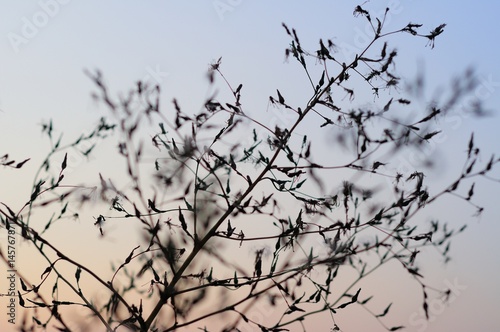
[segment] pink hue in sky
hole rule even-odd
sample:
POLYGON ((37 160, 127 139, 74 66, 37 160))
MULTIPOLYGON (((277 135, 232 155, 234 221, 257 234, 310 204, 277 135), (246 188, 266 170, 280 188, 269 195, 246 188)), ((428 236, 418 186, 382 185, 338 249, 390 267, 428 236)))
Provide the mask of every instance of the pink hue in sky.
MULTIPOLYGON (((319 38, 331 38, 342 48, 340 54, 348 55, 364 44, 365 21, 351 17, 355 3, 336 1, 301 2, 297 1, 212 1, 192 3, 165 1, 142 2, 41 0, 37 2, 11 2, 2 9, 10 14, 0 21, 0 155, 6 151, 20 159, 26 156, 33 158, 33 166, 27 165, 21 175, 3 169, 0 173, 0 200, 16 204, 17 197, 25 197, 33 179, 26 177, 49 148, 41 139, 39 127, 42 120, 54 119, 57 127, 71 138, 90 128, 104 111, 95 107, 89 96, 94 87, 82 70, 100 68, 113 90, 123 91, 142 78, 158 82, 166 93, 165 104, 175 95, 186 108, 198 109, 206 96, 207 83, 204 75, 209 63, 222 56, 226 76, 244 83, 247 96, 258 96, 252 100, 245 100, 250 112, 264 112, 269 95, 278 87, 299 101, 303 94, 301 87, 289 78, 303 74, 296 64, 283 62, 288 39, 281 26, 282 21, 296 29, 304 43, 314 49, 319 38), (43 21, 43 12, 47 13, 47 22, 43 21), (13 34, 24 38, 21 42, 13 34)), ((498 315, 500 292, 497 281, 500 270, 498 235, 500 231, 498 197, 499 188, 484 181, 478 189, 487 211, 478 222, 451 198, 443 208, 446 212, 434 211, 458 226, 468 221, 470 228, 452 244, 452 256, 457 258, 445 267, 439 264, 438 253, 423 270, 436 285, 451 283, 458 292, 448 307, 431 306, 431 321, 424 321, 420 308, 420 291, 417 285, 375 275, 366 285, 401 303, 400 307, 395 306, 391 323, 406 325, 409 331, 500 331, 498 315)), ((424 72, 430 91, 447 83, 469 65, 476 67, 483 84, 475 96, 484 100, 490 109, 496 110, 500 102, 500 70, 498 64, 500 50, 497 41, 499 4, 491 2, 447 1, 395 1, 389 2, 392 9, 389 28, 401 27, 411 21, 423 24, 430 29, 444 22, 448 25, 432 51, 423 40, 397 37, 397 45, 400 50, 398 70, 411 79, 419 70, 424 72)), ((432 152, 442 166, 431 180, 438 188, 444 179, 454 177, 447 170, 461 163, 471 130, 475 130, 478 145, 484 147, 484 160, 497 149, 500 141, 499 118, 495 116, 478 121, 461 116, 439 125, 449 134, 432 152)), ((345 332, 384 331, 368 314, 353 309, 339 319, 345 332)), ((19 263, 43 271, 44 265, 31 262, 26 249, 19 245, 19 263)), ((84 223, 64 230, 63 239, 72 238, 71 233, 93 235, 84 223)), ((365 7, 377 13, 385 9, 386 2, 370 0, 365 7)), ((314 321, 318 331, 329 331, 330 318, 322 317, 314 321)), ((13 331, 4 318, 0 316, 1 331, 13 331)), ((103 246, 111 251, 118 241, 118 235, 103 246)), ((102 165, 77 166, 89 171, 102 170, 102 165)), ((5 300, 0 297, 0 313, 4 313, 5 300)), ((85 259, 90 253, 82 250, 79 254, 85 259)), ((102 262, 103 269, 108 269, 108 262, 102 262)), ((113 167, 109 166, 104 170, 112 173, 113 167)))

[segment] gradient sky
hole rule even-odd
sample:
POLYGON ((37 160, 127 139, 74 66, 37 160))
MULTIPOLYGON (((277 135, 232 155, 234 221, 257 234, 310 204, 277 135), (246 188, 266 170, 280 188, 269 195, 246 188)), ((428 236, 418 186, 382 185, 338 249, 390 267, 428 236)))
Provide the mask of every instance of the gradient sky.
MULTIPOLYGON (((249 114, 265 113, 269 97, 278 88, 300 106, 310 94, 304 92, 305 77, 296 62, 284 62, 284 51, 290 41, 280 23, 296 29, 304 45, 315 51, 319 37, 356 50, 364 41, 365 20, 351 16, 354 6, 361 3, 348 1, 252 1, 248 0, 174 1, 41 1, 1 1, 0 40, 0 156, 7 152, 15 159, 33 158, 32 165, 27 164, 20 175, 4 169, 0 175, 0 200, 16 206, 29 190, 36 167, 48 149, 48 143, 41 139, 40 124, 52 118, 57 132, 70 139, 91 128, 106 109, 95 105, 89 95, 95 88, 83 70, 101 69, 106 81, 113 91, 125 91, 142 78, 162 86, 164 106, 175 96, 185 110, 198 111, 207 95, 206 71, 210 63, 222 56, 223 71, 231 82, 244 84, 243 103, 249 114), (34 30, 26 26, 41 18, 44 10, 51 14, 46 21, 39 21, 34 30)), ((389 2, 393 10, 388 18, 387 29, 401 28, 409 22, 422 23, 424 33, 445 22, 445 33, 437 39, 435 48, 426 47, 426 40, 404 35, 394 38, 391 43, 399 49, 397 71, 410 80, 418 73, 424 73, 429 97, 438 87, 445 87, 468 67, 475 67, 483 87, 478 96, 492 112, 500 106, 500 51, 498 40, 500 3, 490 1, 371 1, 364 4, 371 12, 380 13, 389 2)), ((481 181, 477 186, 478 199, 487 209, 480 220, 471 217, 474 211, 455 206, 458 201, 451 199, 435 213, 456 226, 468 222, 470 227, 452 243, 453 261, 443 268, 437 254, 423 270, 438 286, 454 280, 467 288, 446 308, 435 309, 432 321, 424 324, 422 320, 409 318, 420 308, 420 292, 408 291, 416 299, 393 322, 408 325, 408 331, 500 331, 499 305, 500 243, 497 239, 500 229, 499 185, 481 181)), ((454 176, 448 170, 460 171, 470 133, 474 130, 483 161, 487 161, 492 153, 500 154, 500 120, 496 112, 492 117, 478 120, 463 116, 456 122, 435 123, 448 134, 431 152, 439 166, 428 179, 438 189, 454 176)), ((343 322, 343 332, 363 331, 362 322, 343 322)), ((360 95, 355 103, 373 103, 373 97, 360 95)), ((89 169, 109 169, 113 167, 92 164, 89 169)), ((379 331, 377 325, 369 331, 379 331)), ((390 296, 400 296, 398 291, 390 296)))

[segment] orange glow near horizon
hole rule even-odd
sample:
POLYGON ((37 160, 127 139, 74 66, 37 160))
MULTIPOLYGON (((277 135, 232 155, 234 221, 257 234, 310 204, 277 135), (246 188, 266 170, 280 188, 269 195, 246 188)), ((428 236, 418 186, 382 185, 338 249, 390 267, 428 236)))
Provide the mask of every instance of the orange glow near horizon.
MULTIPOLYGON (((19 162, 31 158, 20 168, 0 167, 0 209, 11 208, 49 243, 70 259, 96 273, 102 283, 45 247, 46 259, 31 242, 23 240, 19 227, 10 250, 8 231, 0 226, 0 249, 7 258, 11 249, 16 271, 15 296, 10 296, 10 271, 4 261, 0 261, 0 331, 17 332, 24 319, 31 324, 33 310, 19 306, 20 274, 29 288, 40 284, 40 294, 49 305, 55 299, 79 303, 75 306, 61 307, 73 332, 104 331, 102 323, 90 325, 92 312, 83 301, 105 304, 111 293, 103 284, 113 280, 113 288, 126 289, 132 279, 138 284, 138 292, 126 292, 125 298, 148 315, 158 300, 151 269, 143 268, 156 252, 151 251, 131 260, 115 277, 113 269, 122 266, 133 250, 136 255, 149 248, 145 236, 145 223, 162 225, 161 240, 167 243, 170 235, 177 240, 171 249, 182 253, 179 263, 190 255, 194 242, 183 233, 179 213, 184 208, 188 228, 194 227, 193 215, 185 211, 186 202, 194 199, 193 191, 183 194, 188 181, 180 181, 167 189, 152 175, 157 165, 168 168, 168 153, 150 144, 154 135, 160 130, 159 121, 170 133, 175 116, 174 97, 183 112, 193 114, 203 109, 207 98, 234 99, 233 90, 241 83, 241 102, 245 113, 270 128, 290 126, 297 115, 270 102, 269 96, 283 95, 289 103, 304 108, 315 91, 301 65, 283 55, 290 42, 281 22, 296 30, 307 50, 316 50, 320 39, 334 42, 331 52, 340 64, 363 51, 373 28, 362 17, 353 17, 354 3, 322 0, 314 3, 279 0, 272 2, 216 0, 193 5, 181 1, 136 3, 54 0, 39 0, 35 2, 13 2, 3 7, 8 14, 0 23, 0 154, 19 162), (140 168, 141 197, 135 190, 120 152, 119 130, 106 132, 107 138, 94 137, 77 149, 72 146, 52 156, 48 174, 38 170, 60 136, 62 145, 72 143, 82 134, 89 135, 104 117, 111 123, 118 120, 106 106, 91 95, 99 90, 87 73, 101 72, 111 97, 124 99, 140 80, 159 86, 162 118, 143 119, 137 132, 144 143, 140 168), (57 175, 67 151, 67 165, 59 191, 42 195, 28 218, 29 204, 37 174, 57 175), (113 195, 101 195, 100 187, 111 184, 131 197, 119 197, 131 212, 127 218, 112 208, 113 195), (138 220, 133 211, 152 211, 149 198, 173 211, 138 220), (213 87, 207 78, 207 69, 221 57, 224 79, 218 76, 213 87), (57 198, 69 191, 67 212, 45 232, 50 219, 56 219, 65 207, 57 198), (10 299, 16 303, 15 325, 9 323, 10 299), (51 142, 41 128, 50 122, 53 126, 51 142), (67 280, 57 279, 53 269, 60 271, 67 280), (85 299, 74 293, 81 286, 85 299), (106 217, 101 226, 97 223, 99 216, 106 217), (57 263, 48 270, 51 260, 57 263)), ((380 108, 401 95, 411 95, 411 84, 420 73, 425 78, 420 99, 398 114, 402 120, 425 111, 433 100, 446 100, 451 80, 472 63, 477 70, 478 87, 446 117, 429 125, 443 131, 417 152, 399 154, 379 168, 389 171, 419 168, 425 159, 434 162, 425 179, 431 194, 436 194, 461 174, 472 130, 476 146, 482 147, 479 160, 486 164, 493 152, 497 158, 500 139, 498 108, 500 104, 500 47, 495 44, 500 4, 459 1, 393 1, 388 2, 366 1, 361 5, 379 16, 391 7, 385 23, 390 30, 403 27, 410 22, 422 23, 427 31, 445 22, 447 26, 433 48, 424 46, 428 40, 401 33, 388 43, 399 51, 393 70, 403 77, 400 89, 381 89, 378 98, 363 78, 350 78, 356 97, 351 101, 347 89, 334 97, 345 110, 380 108), (491 115, 477 119, 462 109, 483 102, 491 115)), ((372 298, 367 306, 350 305, 333 313, 326 311, 286 326, 292 331, 332 332, 336 323, 343 332, 379 332, 401 325, 411 332, 469 331, 499 331, 500 323, 497 316, 500 287, 496 286, 500 268, 498 183, 481 177, 474 185, 474 198, 485 209, 480 219, 473 215, 478 207, 449 194, 412 219, 419 230, 427 229, 431 221, 439 220, 456 229, 467 223, 467 230, 455 238, 450 248, 452 260, 444 265, 442 252, 430 248, 420 253, 419 273, 423 274, 429 297, 428 320, 422 307, 423 291, 419 284, 396 259, 356 283, 357 272, 344 263, 332 285, 331 299, 360 290, 358 302, 372 298), (440 288, 450 288, 448 305, 441 304, 440 288), (390 305, 389 314, 382 313, 390 305)), ((210 273, 218 280, 254 275, 256 253, 261 249, 263 276, 270 271, 277 238, 259 241, 224 241, 224 232, 230 228, 227 219, 219 228, 221 236, 207 242, 212 254, 203 251, 185 273, 203 275, 180 281, 192 287, 200 286, 210 273)), ((343 165, 352 159, 352 152, 342 148, 341 143, 354 138, 339 138, 337 127, 321 126, 325 119, 311 117, 296 128, 290 140, 299 147, 305 134, 312 142, 313 162, 343 165)), ((323 194, 337 192, 347 178, 374 189, 379 196, 359 208, 360 217, 400 194, 392 191, 393 180, 368 171, 357 177, 354 167, 324 176, 324 189, 308 180, 301 189, 323 194)), ((295 222, 302 209, 291 196, 276 192, 273 197, 284 204, 271 215, 229 215, 230 225, 250 238, 279 234, 288 217, 295 222)), ((256 331, 258 324, 292 320, 300 311, 284 315, 292 304, 284 300, 285 290, 275 288, 251 305, 246 302, 235 307, 256 325, 238 325, 241 331, 256 331)), ((330 245, 321 237, 306 236, 282 253, 276 270, 284 269, 292 262, 307 262, 309 255, 327 255, 330 245)), ((245 298, 249 288, 230 289, 223 286, 213 288, 190 315, 204 314, 245 298)), ((218 330, 242 317, 233 310, 177 330, 218 330)), ((324 268, 313 268, 302 276, 303 287, 295 289, 299 278, 291 279, 286 285, 296 298, 311 296, 316 289, 308 278, 324 276, 324 268)), ((251 121, 226 137, 214 150, 252 142, 251 121)), ((197 199, 209 225, 226 205, 221 194, 219 205, 198 194, 197 199)), ((326 216, 302 216, 315 229, 345 217, 345 211, 335 210, 326 216)), ((374 243, 373 235, 388 236, 384 229, 373 227, 356 238, 361 249, 365 240, 374 243)), ((248 186, 248 180, 233 173, 235 180, 228 199, 236 200, 238 187, 248 186)), ((252 199, 258 201, 274 188, 271 181, 255 188, 252 199)), ((325 68, 312 60, 308 68, 315 81, 325 68)), ((218 127, 200 137, 200 148, 211 144, 218 127)), ((175 319, 169 302, 162 309, 158 321, 175 319)), ((156 266, 160 280, 171 268, 166 259, 156 266)), ((312 302, 298 306, 302 311, 320 310, 322 302, 312 302)), ((376 265, 380 258, 371 252, 365 255, 368 270, 376 265)), ((38 300, 32 291, 24 297, 26 307, 38 300)), ((40 319, 51 316, 48 308, 37 308, 40 319)), ((252 163, 238 165, 238 170, 253 171, 252 163)), ((268 279, 255 288, 271 287, 274 281, 268 279)), ((46 331, 53 331, 58 324, 52 319, 46 331)), ((466 193, 472 183, 461 184, 459 189, 466 193)), ((121 318, 129 317, 125 307, 120 306, 121 318)), ((269 132, 262 128, 262 147, 269 132)), ((201 235, 210 228, 206 225, 197 230, 201 235)), ((337 307, 350 299, 345 297, 338 300, 337 307)), ((491 178, 500 178, 497 168, 491 178)), ((176 300, 181 301, 188 295, 180 294, 176 300)), ((385 129, 375 122, 376 131, 385 129)))

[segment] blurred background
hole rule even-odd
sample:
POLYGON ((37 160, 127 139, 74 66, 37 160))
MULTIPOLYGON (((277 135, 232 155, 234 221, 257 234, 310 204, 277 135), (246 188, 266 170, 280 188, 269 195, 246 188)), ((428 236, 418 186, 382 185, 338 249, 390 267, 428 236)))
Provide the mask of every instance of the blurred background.
MULTIPOLYGON (((90 94, 96 88, 84 71, 100 69, 112 93, 125 92, 142 79, 161 86, 163 105, 168 105, 175 96, 186 112, 200 110, 210 90, 206 74, 210 64, 222 57, 222 71, 233 85, 244 84, 242 102, 247 113, 272 121, 272 115, 267 113, 269 96, 278 88, 291 104, 304 105, 310 96, 307 80, 299 64, 285 59, 285 51, 290 41, 281 23, 296 29, 304 47, 316 51, 319 39, 331 39, 337 46, 338 58, 349 59, 365 47, 370 37, 366 19, 353 17, 353 8, 362 3, 347 1, 257 1, 237 0, 185 1, 100 1, 39 0, 1 3, 0 37, 0 155, 7 153, 15 160, 32 159, 20 170, 3 169, 0 173, 0 200, 19 210, 29 195, 36 170, 49 150, 49 143, 41 132, 42 125, 52 119, 56 136, 62 133, 68 141, 93 128, 107 110, 93 101, 90 94)), ((425 81, 423 102, 444 95, 452 82, 470 68, 474 69, 479 80, 478 88, 443 120, 433 125, 445 133, 419 154, 404 155, 394 162, 393 167, 416 167, 428 157, 436 164, 426 178, 434 191, 441 189, 458 175, 465 160, 467 144, 473 130, 482 161, 487 162, 492 153, 500 154, 500 136, 498 110, 500 103, 500 49, 497 42, 499 4, 492 2, 391 0, 393 1, 366 1, 362 6, 379 18, 389 6, 385 30, 397 30, 410 22, 423 24, 422 32, 426 33, 444 22, 447 26, 432 48, 425 39, 402 34, 388 40, 398 51, 396 72, 403 77, 403 89, 420 75, 425 81), (465 110, 476 101, 482 101, 491 115, 476 119, 465 110)), ((452 197, 444 200, 444 205, 430 211, 432 215, 457 227, 467 223, 469 228, 454 240, 451 249, 452 260, 444 266, 440 255, 429 254, 428 264, 422 266, 422 272, 435 286, 454 287, 457 296, 447 305, 430 303, 430 320, 426 321, 421 310, 421 292, 418 285, 377 275, 367 282, 389 300, 396 299, 400 305, 391 325, 405 325, 409 331, 499 331, 500 288, 497 283, 500 274, 499 243, 500 224, 499 183, 478 180, 475 200, 486 209, 480 218, 474 217, 475 209, 452 197)), ((99 252, 90 241, 98 237, 90 215, 78 221, 61 226, 53 239, 80 247, 82 258, 97 269, 109 269, 109 262, 97 260, 99 252)), ((101 163, 115 146, 104 143, 96 148, 96 158, 89 160, 76 156, 69 162, 70 178, 97 184, 97 172, 112 173, 115 167, 112 161, 101 163)), ((376 321, 354 309, 337 322, 344 332, 384 330, 376 321)), ((42 271, 45 267, 34 262, 20 242, 18 252, 19 265, 42 271)), ((364 85, 351 106, 380 103, 364 85)), ((0 298, 1 307, 0 326, 3 331, 13 331, 5 316, 7 299, 0 298)), ((315 320, 316 331, 330 331, 330 320, 315 320)), ((111 235, 106 248, 118 251, 119 235, 111 235)), ((327 145, 330 135, 326 132, 317 137, 327 145)), ((0 235, 3 246, 6 236, 4 229, 0 235)), ((398 91, 387 92, 396 96, 398 91)))

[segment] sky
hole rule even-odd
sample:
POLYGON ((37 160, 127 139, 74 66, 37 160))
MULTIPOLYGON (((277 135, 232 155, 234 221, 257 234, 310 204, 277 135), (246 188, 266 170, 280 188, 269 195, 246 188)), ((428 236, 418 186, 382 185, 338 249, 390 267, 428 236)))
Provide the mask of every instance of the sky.
MULTIPOLYGON (((185 110, 199 110, 210 90, 206 74, 209 64, 222 57, 223 72, 231 82, 244 84, 242 101, 247 112, 270 122, 274 119, 268 111, 268 98, 278 87, 291 103, 305 104, 309 92, 307 83, 299 64, 286 60, 284 51, 290 41, 282 26, 282 22, 296 29, 304 45, 315 51, 319 39, 332 39, 339 47, 339 58, 352 56, 366 45, 366 21, 352 16, 353 8, 360 3, 351 1, 255 1, 241 0, 181 1, 106 1, 46 0, 15 2, 0 1, 2 16, 0 23, 0 155, 7 153, 15 159, 33 158, 21 171, 0 170, 0 200, 17 207, 30 189, 36 169, 49 147, 40 130, 41 124, 52 119, 57 134, 63 133, 68 140, 88 131, 107 110, 90 98, 95 87, 84 71, 100 69, 112 92, 126 91, 141 79, 161 85, 163 106, 175 96, 185 110)), ((500 139, 498 108, 500 104, 500 68, 497 63, 500 53, 496 34, 500 29, 497 15, 500 5, 495 2, 406 0, 372 1, 363 4, 372 14, 382 13, 387 5, 391 8, 386 25, 388 30, 400 28, 410 22, 423 24, 426 32, 443 23, 447 24, 444 32, 437 40, 434 48, 429 47, 426 40, 404 35, 395 36, 390 42, 398 48, 397 71, 410 81, 420 74, 425 78, 427 99, 432 98, 468 68, 474 68, 480 81, 479 87, 470 97, 470 101, 481 100, 492 113, 489 118, 476 119, 458 111, 435 125, 445 133, 423 153, 438 165, 428 178, 436 189, 460 171, 470 134, 474 130, 476 144, 482 148, 481 159, 486 162, 492 153, 499 155, 500 139)), ((445 199, 446 204, 432 212, 456 226, 468 222, 469 228, 452 243, 452 261, 443 267, 438 257, 430 257, 427 274, 438 285, 454 284, 458 295, 447 307, 431 306, 431 321, 421 319, 419 291, 408 291, 416 299, 398 314, 409 331, 496 331, 500 329, 499 308, 500 288, 496 282, 500 273, 499 244, 496 234, 500 233, 498 197, 499 184, 480 180, 476 189, 478 199, 486 209, 481 219, 472 217, 473 211, 456 200, 445 199)), ((77 179, 88 177, 94 181, 96 172, 112 172, 115 165, 109 163, 101 164, 98 158, 87 164, 83 159, 72 160, 72 175, 77 179)), ((343 332, 364 331, 373 321, 342 321, 343 332)), ((360 93, 355 101, 361 105, 377 103, 371 94, 360 93)), ((420 155, 407 155, 398 160, 402 165, 419 163, 420 155)), ((80 227, 64 227, 65 238, 82 231, 80 227)), ((96 156, 104 158, 113 147, 102 145, 96 156)), ((30 257, 20 252, 20 259, 30 263, 30 257)), ((118 235, 109 245, 110 251, 119 240, 118 235)), ((303 131, 316 132, 312 124, 303 131)), ((400 297, 399 291, 388 295, 400 297)), ((79 246, 86 246, 83 237, 79 246)), ((1 315, 0 326, 6 322, 1 315)))

